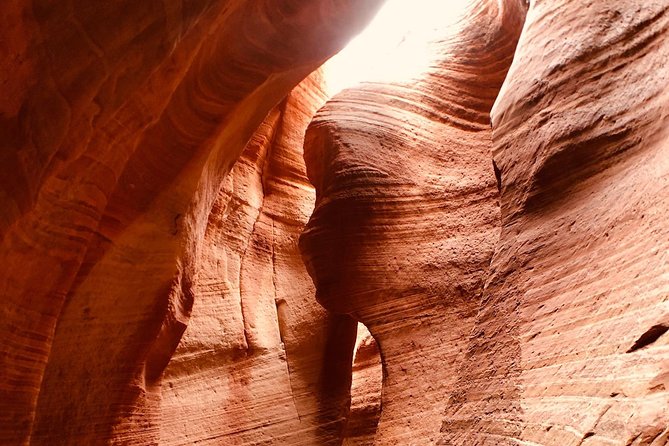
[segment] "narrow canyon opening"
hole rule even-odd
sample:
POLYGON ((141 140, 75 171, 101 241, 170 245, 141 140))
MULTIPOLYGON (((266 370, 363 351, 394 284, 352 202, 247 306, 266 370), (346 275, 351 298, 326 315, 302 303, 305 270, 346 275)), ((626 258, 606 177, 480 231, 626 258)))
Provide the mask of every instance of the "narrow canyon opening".
POLYGON ((357 334, 352 367, 351 394, 350 412, 344 434, 343 446, 361 446, 373 444, 381 413, 381 398, 383 374, 380 352, 374 338, 364 324, 358 323, 357 334))
POLYGON ((379 11, 365 28, 346 45, 342 50, 327 61, 323 66, 329 95, 333 96, 345 89, 357 86, 365 82, 379 82, 383 83, 404 82, 419 78, 435 61, 436 55, 430 45, 432 41, 442 35, 445 29, 456 26, 457 22, 464 19, 469 0, 417 0, 409 2, 400 0, 385 0, 379 11))
POLYGON ((588 0, 246 0, 56 2, 9 0, 0 4, 0 402, 0 444, 27 446, 68 445, 355 446, 511 444, 664 446, 669 442, 669 87, 669 0, 607 2, 588 0))

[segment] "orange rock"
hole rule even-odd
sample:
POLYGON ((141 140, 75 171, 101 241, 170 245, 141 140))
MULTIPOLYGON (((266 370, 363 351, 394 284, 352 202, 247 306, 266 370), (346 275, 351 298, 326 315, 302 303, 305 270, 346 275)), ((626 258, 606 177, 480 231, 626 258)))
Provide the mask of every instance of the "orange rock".
POLYGON ((368 83, 338 94, 319 111, 307 131, 305 153, 308 173, 317 190, 316 208, 301 239, 302 254, 316 284, 318 301, 332 311, 353 315, 367 326, 378 344, 384 367, 382 411, 374 445, 436 444, 444 413, 465 356, 468 336, 473 329, 487 270, 499 233, 498 193, 491 158, 492 145, 489 113, 511 61, 524 18, 525 8, 521 1, 498 2, 485 0, 471 3, 467 21, 447 31, 432 46, 437 57, 431 69, 414 82, 399 84, 368 83))
POLYGON ((515 59, 492 114, 495 162, 501 175, 502 229, 479 315, 458 386, 460 393, 444 424, 444 444, 639 445, 666 445, 669 422, 669 349, 661 327, 667 327, 669 274, 669 131, 669 2, 607 2, 562 0, 554 2, 532 1, 515 59))
POLYGON ((316 110, 325 100, 318 72, 302 83, 269 115, 254 136, 223 185, 210 215, 197 265, 193 311, 188 327, 165 373, 162 390, 161 445, 186 445, 204 441, 219 441, 223 444, 263 444, 272 441, 282 444, 335 444, 340 441, 347 413, 351 375, 352 345, 355 339, 355 322, 347 316, 330 316, 313 300, 314 290, 297 250, 297 239, 313 209, 314 192, 307 180, 302 155, 304 131, 316 110))
POLYGON ((0 138, 3 142, 0 202, 0 292, 3 298, 0 326, 0 444, 98 443, 113 442, 148 444, 156 441, 161 374, 185 329, 193 302, 197 262, 211 209, 223 180, 266 114, 300 81, 337 50, 361 27, 381 1, 261 1, 195 2, 115 1, 61 5, 13 0, 6 6, 12 26, 0 28, 1 67, 18 67, 8 75, 3 72, 2 107, 0 138))
POLYGON ((382 0, 284 0, 60 2, 5 0, 0 8, 0 440, 3 445, 388 445, 667 445, 669 440, 669 223, 669 0, 599 2, 590 0, 472 0, 464 18, 432 44, 434 63, 422 76, 408 83, 367 84, 344 92, 324 106, 304 133, 317 108, 326 100, 318 67, 367 22, 382 0), (360 331, 356 345, 356 320, 366 323, 372 334, 360 331))

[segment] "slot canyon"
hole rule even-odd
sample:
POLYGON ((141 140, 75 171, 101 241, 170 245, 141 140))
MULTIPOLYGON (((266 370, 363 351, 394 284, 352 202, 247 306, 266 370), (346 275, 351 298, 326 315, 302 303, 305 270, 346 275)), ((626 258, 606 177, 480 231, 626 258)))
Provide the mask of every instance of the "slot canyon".
POLYGON ((441 446, 669 446, 669 0, 191 0, 97 1, 4 0, 0 11, 0 445, 441 446), (394 3, 431 18, 432 25, 411 25, 408 9, 396 16, 388 29, 407 27, 396 48, 422 38, 422 47, 405 51, 425 63, 390 55, 379 74, 336 88, 336 84, 382 49, 367 46, 358 61, 340 63, 347 51, 394 3))

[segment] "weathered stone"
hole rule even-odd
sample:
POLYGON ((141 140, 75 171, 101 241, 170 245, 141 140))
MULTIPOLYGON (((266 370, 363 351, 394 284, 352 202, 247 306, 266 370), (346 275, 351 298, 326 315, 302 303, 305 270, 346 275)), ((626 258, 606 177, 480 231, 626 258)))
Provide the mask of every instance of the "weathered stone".
POLYGON ((325 99, 318 67, 367 22, 382 0, 281 0, 58 2, 7 0, 0 7, 0 439, 1 445, 122 444, 134 445, 432 445, 659 446, 669 444, 669 102, 669 0, 599 2, 591 0, 471 0, 466 15, 432 44, 433 64, 421 77, 407 83, 368 83, 334 97, 316 116, 305 139, 304 130, 325 99), (316 200, 316 207, 300 245, 317 290, 301 261, 297 242, 316 200), (356 347, 356 320, 365 322, 372 335, 361 332, 356 347))
POLYGON ((500 172, 502 229, 479 315, 458 386, 460 393, 443 426, 445 444, 638 445, 666 445, 669 421, 669 362, 668 337, 659 335, 669 316, 669 224, 666 218, 669 207, 669 2, 606 2, 566 0, 552 1, 532 1, 516 56, 492 114, 495 163, 500 172))
POLYGON ((3 145, 0 202, 0 288, 3 299, 0 323, 0 444, 98 444, 107 442, 149 444, 157 441, 161 375, 185 329, 193 302, 197 268, 209 215, 225 177, 262 121, 291 89, 343 45, 381 3, 377 0, 256 1, 188 2, 134 1, 60 3, 12 0, 1 8, 8 13, 0 30, 2 78, 0 136, 3 145))
POLYGON ((525 7, 522 1, 499 2, 484 0, 471 3, 466 20, 447 30, 431 45, 435 59, 430 69, 417 80, 399 84, 369 83, 340 93, 321 109, 307 131, 305 153, 309 176, 317 190, 316 208, 300 241, 304 257, 316 284, 318 300, 329 310, 352 315, 367 326, 379 345, 384 368, 382 412, 374 444, 433 444, 437 442, 446 405, 453 393, 478 308, 487 271, 499 233, 498 193, 491 157, 492 144, 489 113, 509 67, 523 22, 525 7))

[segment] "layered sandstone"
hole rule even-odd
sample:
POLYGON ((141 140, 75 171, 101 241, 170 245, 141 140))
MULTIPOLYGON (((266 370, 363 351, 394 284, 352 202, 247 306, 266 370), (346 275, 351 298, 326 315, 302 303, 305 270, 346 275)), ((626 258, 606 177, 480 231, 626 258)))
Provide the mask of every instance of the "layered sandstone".
POLYGON ((166 370, 162 386, 161 445, 188 445, 201 442, 215 444, 289 444, 293 445, 340 444, 348 410, 352 355, 356 332, 355 321, 346 316, 329 316, 313 299, 314 291, 297 249, 297 239, 313 209, 314 192, 307 180, 302 155, 303 135, 309 121, 325 100, 321 76, 318 72, 302 83, 267 117, 224 182, 210 214, 194 286, 195 303, 188 327, 166 370))
POLYGON ((492 144, 489 113, 511 62, 525 13, 524 1, 495 2, 485 0, 472 2, 465 18, 454 27, 445 30, 431 46, 435 57, 431 68, 418 79, 399 84, 369 83, 340 93, 321 109, 308 129, 304 148, 308 173, 317 190, 316 208, 301 239, 302 252, 317 287, 317 298, 329 310, 354 316, 368 327, 379 346, 384 369, 381 417, 373 444, 436 444, 449 396, 453 393, 473 325, 491 256, 499 235, 498 193, 491 157, 492 144))
POLYGON ((432 65, 418 78, 402 83, 374 83, 347 90, 326 104, 303 135, 310 119, 325 100, 321 75, 313 72, 367 21, 382 0, 279 0, 59 2, 5 0, 0 11, 0 445, 158 444, 171 445, 430 445, 661 446, 669 444, 669 12, 669 0, 471 0, 465 16, 431 43, 432 65), (356 320, 366 323, 372 334, 356 334, 356 320))
POLYGON ((669 338, 665 334, 669 326, 669 62, 669 1, 644 2, 550 1, 533 0, 513 65, 492 114, 495 161, 501 181, 502 232, 493 259, 481 309, 458 384, 459 393, 443 426, 444 444, 637 445, 666 445, 669 437, 669 338))
MULTIPOLYGON (((3 299, 0 326, 0 442, 4 444, 150 444, 158 441, 160 378, 187 324, 194 298, 209 215, 228 172, 267 114, 301 80, 337 50, 367 19, 380 2, 373 0, 175 2, 135 1, 60 3, 13 0, 4 5, 0 30, 2 78, 0 136, 3 145, 0 202, 0 287, 3 299)), ((290 308, 301 316, 313 310, 290 308)))

